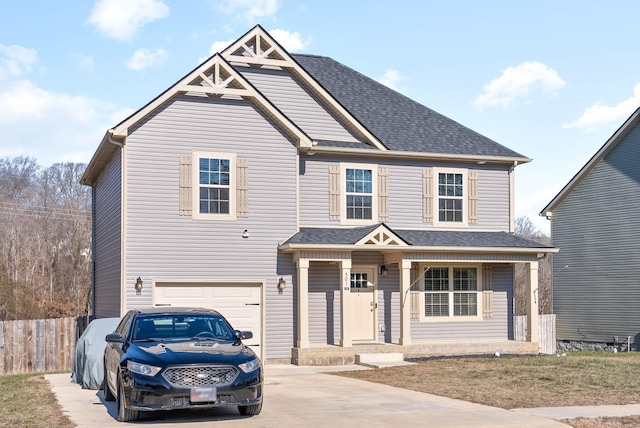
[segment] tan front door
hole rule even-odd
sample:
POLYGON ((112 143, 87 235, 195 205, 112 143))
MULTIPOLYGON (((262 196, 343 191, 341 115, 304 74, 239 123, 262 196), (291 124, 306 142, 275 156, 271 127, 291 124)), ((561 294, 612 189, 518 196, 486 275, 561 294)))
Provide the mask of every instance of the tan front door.
POLYGON ((350 285, 351 301, 350 305, 351 315, 352 337, 354 341, 374 341, 377 339, 376 334, 375 324, 377 309, 377 302, 375 290, 375 268, 368 268, 354 267, 351 272, 351 281, 350 285))

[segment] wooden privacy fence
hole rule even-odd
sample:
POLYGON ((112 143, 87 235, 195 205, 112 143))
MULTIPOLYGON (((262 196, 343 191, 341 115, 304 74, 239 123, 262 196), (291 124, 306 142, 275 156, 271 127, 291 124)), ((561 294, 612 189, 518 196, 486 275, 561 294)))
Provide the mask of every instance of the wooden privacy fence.
POLYGON ((0 322, 0 375, 56 371, 71 371, 74 356, 76 341, 83 330, 85 325, 85 318, 70 318, 6 321, 0 322))
MULTIPOLYGON (((539 333, 540 337, 539 344, 539 352, 543 354, 556 354, 556 314, 547 314, 545 315, 539 315, 538 319, 539 333)), ((527 315, 522 316, 514 316, 514 340, 525 341, 527 332, 527 315)))

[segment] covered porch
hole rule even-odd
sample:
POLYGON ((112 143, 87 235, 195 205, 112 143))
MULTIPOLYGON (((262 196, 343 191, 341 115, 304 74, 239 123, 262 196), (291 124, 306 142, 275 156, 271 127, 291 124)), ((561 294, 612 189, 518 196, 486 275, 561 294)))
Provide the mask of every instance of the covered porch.
POLYGON ((452 355, 503 354, 538 354, 538 258, 555 249, 502 232, 393 231, 383 224, 377 226, 349 229, 305 229, 281 246, 281 251, 292 253, 296 264, 295 293, 296 312, 295 341, 291 356, 292 363, 301 365, 352 364, 359 353, 402 353, 405 358, 452 355), (527 312, 527 336, 525 342, 513 340, 513 267, 517 262, 526 266, 527 312))

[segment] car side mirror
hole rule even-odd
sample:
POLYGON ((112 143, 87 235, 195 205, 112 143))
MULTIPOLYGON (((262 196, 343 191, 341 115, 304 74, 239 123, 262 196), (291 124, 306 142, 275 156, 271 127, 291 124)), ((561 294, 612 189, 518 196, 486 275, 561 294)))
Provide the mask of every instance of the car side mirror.
POLYGON ((234 334, 237 340, 249 339, 253 338, 253 335, 251 331, 244 331, 236 330, 235 329, 234 334))
POLYGON ((122 343, 125 341, 124 340, 120 333, 111 333, 107 335, 106 334, 105 340, 106 342, 113 343, 122 343))

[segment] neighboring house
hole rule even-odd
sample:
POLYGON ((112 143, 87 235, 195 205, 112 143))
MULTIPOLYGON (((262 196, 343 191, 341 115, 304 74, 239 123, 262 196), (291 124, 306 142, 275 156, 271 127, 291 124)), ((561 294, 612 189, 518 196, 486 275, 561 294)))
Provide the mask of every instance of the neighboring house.
POLYGON ((556 315, 558 341, 592 342, 601 344, 626 343, 630 337, 630 345, 636 347, 640 341, 640 283, 636 269, 640 267, 640 165, 640 110, 638 108, 586 164, 540 213, 551 220, 551 233, 553 245, 561 250, 553 258, 553 310, 556 315))
POLYGON ((399 350, 407 355, 491 352, 537 352, 537 259, 555 249, 514 236, 514 168, 528 159, 329 58, 318 56, 289 54, 258 25, 221 53, 212 56, 151 102, 107 132, 81 180, 93 190, 94 317, 118 316, 130 308, 157 305, 212 307, 221 311, 235 327, 254 331, 253 343, 267 361, 292 361, 298 364, 352 362, 357 344, 369 344, 368 351, 399 350), (527 266, 529 283, 529 343, 513 341, 513 269, 518 262, 527 266))

